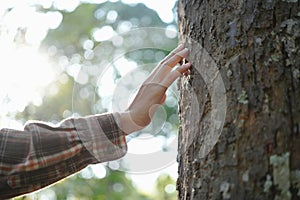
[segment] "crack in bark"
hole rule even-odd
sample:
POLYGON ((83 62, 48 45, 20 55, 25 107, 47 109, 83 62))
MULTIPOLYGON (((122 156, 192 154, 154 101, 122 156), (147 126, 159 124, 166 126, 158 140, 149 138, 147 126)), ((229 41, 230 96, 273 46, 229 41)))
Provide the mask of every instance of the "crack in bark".
MULTIPOLYGON (((294 129, 295 123, 293 113, 293 97, 292 93, 296 91, 295 90, 293 83, 293 76, 291 67, 290 66, 289 75, 291 79, 291 83, 290 87, 287 88, 287 92, 288 100, 287 98, 288 103, 288 107, 290 116, 291 124, 291 136, 297 135, 294 133, 294 129)), ((281 45, 281 49, 283 56, 282 61, 283 59, 283 64, 284 72, 286 72, 286 69, 287 65, 286 60, 288 57, 287 52, 285 50, 285 45, 282 41, 281 45)))
MULTIPOLYGON (((252 67, 253 67, 254 81, 256 87, 257 84, 257 75, 256 60, 256 55, 254 52, 253 58, 253 62, 252 67)), ((254 45, 255 46, 255 42, 254 45)), ((253 48, 255 49, 255 47, 253 48)))
POLYGON ((273 13, 273 20, 272 18, 273 24, 273 28, 277 27, 276 26, 277 21, 276 16, 276 10, 274 7, 273 11, 272 15, 273 13))

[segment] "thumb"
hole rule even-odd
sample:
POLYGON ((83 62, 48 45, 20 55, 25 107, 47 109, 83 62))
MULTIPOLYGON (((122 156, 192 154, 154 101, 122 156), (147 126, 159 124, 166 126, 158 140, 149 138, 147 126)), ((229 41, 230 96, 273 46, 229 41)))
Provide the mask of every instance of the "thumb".
POLYGON ((164 94, 160 102, 160 104, 163 104, 165 102, 166 98, 166 94, 164 94))

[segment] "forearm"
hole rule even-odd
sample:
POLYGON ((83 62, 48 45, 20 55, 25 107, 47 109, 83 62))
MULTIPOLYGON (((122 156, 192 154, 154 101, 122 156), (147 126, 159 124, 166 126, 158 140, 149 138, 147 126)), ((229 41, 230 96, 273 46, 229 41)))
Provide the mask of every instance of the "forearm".
POLYGON ((123 133, 116 123, 112 114, 107 114, 80 118, 72 118, 65 120, 57 126, 51 126, 44 123, 38 122, 29 123, 25 126, 23 131, 19 131, 7 129, 0 130, 0 198, 6 198, 11 197, 25 193, 30 192, 53 183, 74 173, 80 170, 89 164, 108 161, 122 157, 126 152, 126 143, 123 133))
POLYGON ((41 168, 35 170, 27 171, 22 171, 14 173, 10 175, 0 175, 0 199, 5 199, 14 197, 34 191, 42 188, 54 183, 75 173, 79 171, 90 164, 98 161, 85 149, 83 149, 73 156, 63 161, 41 168))

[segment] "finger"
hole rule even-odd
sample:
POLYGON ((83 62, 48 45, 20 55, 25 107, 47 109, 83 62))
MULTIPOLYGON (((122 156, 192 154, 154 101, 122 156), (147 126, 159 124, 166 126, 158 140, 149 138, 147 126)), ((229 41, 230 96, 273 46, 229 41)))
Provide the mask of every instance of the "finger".
POLYGON ((165 87, 169 87, 177 78, 183 74, 188 71, 191 66, 190 62, 185 64, 179 67, 175 70, 170 73, 169 74, 162 82, 161 84, 165 87))
POLYGON ((172 51, 161 61, 162 63, 166 61, 171 57, 175 55, 179 52, 184 49, 184 45, 182 44, 180 44, 172 51))
POLYGON ((188 70, 182 74, 184 75, 185 76, 191 75, 190 74, 190 70, 188 70))
POLYGON ((144 82, 144 83, 157 82, 157 80, 154 80, 154 78, 160 80, 161 80, 161 78, 165 76, 165 74, 169 72, 176 64, 174 66, 170 67, 169 67, 165 64, 166 65, 162 64, 165 63, 169 60, 174 56, 175 56, 181 52, 181 51, 185 49, 183 44, 180 44, 167 56, 161 61, 159 65, 155 68, 144 82))
POLYGON ((186 48, 184 48, 184 49, 180 51, 174 55, 172 56, 167 60, 163 63, 166 67, 167 65, 167 68, 171 69, 177 64, 184 58, 188 58, 187 57, 189 53, 189 50, 186 48))
POLYGON ((170 60, 165 61, 165 63, 160 64, 150 75, 146 80, 145 83, 157 83, 164 79, 167 74, 172 70, 174 66, 180 62, 183 58, 186 58, 189 52, 190 51, 186 48, 184 48, 184 49, 180 51, 175 55, 174 55, 168 59, 170 60))

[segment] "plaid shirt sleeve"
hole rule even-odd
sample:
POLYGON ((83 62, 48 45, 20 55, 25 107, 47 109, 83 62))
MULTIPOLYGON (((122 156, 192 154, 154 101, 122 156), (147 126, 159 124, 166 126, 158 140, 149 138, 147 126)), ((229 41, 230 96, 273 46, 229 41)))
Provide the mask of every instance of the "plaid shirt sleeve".
POLYGON ((31 122, 26 124, 23 131, 19 131, 10 129, 0 129, 0 199, 9 198, 34 191, 60 180, 82 169, 88 165, 118 159, 125 155, 127 148, 125 137, 123 133, 118 126, 115 120, 114 114, 104 114, 78 118, 70 118, 63 121, 59 125, 54 126, 41 122, 31 122))

